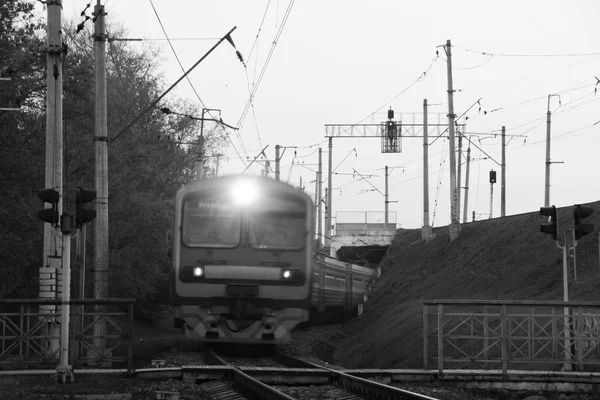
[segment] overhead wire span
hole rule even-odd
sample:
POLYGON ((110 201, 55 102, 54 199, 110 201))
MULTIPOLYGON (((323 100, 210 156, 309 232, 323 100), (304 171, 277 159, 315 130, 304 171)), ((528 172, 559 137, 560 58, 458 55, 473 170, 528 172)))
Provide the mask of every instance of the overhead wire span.
MULTIPOLYGON (((264 13, 257 33, 251 48, 249 52, 247 58, 248 63, 250 59, 257 43, 268 11, 271 0, 269 0, 264 13)), ((257 136, 259 144, 262 148, 262 142, 256 114, 254 104, 252 100, 250 100, 251 108, 257 136)), ((252 95, 252 91, 249 77, 248 72, 247 66, 244 62, 244 67, 247 86, 249 97, 252 95)), ((239 137, 240 142, 242 137, 239 137)))
POLYGON ((486 51, 476 50, 465 48, 458 46, 452 45, 452 47, 463 50, 469 52, 477 53, 488 56, 488 55, 502 57, 574 57, 595 56, 599 56, 600 52, 586 53, 581 53, 551 54, 528 54, 506 53, 495 53, 486 51))
MULTIPOLYGON (((478 100, 474 102, 471 106, 458 117, 455 120, 455 125, 464 115, 465 117, 466 113, 470 111, 475 105, 479 105, 479 112, 481 112, 481 102, 482 98, 479 98, 478 100)), ((448 127, 447 127, 437 136, 433 140, 429 145, 432 145, 436 140, 443 136, 442 135, 448 131, 448 127)))
POLYGON ((510 84, 524 81, 532 79, 548 74, 568 68, 579 64, 584 63, 595 60, 600 57, 600 55, 583 60, 558 68, 550 70, 534 75, 517 79, 493 84, 477 86, 475 87, 461 89, 457 89, 456 92, 462 92, 491 87, 510 84))
POLYGON ((250 107, 266 71, 272 57, 274 53, 274 51, 288 19, 295 1, 296 0, 290 0, 288 6, 282 19, 282 22, 277 32, 268 54, 262 69, 256 82, 254 86, 244 109, 237 124, 238 128, 242 128, 243 122, 250 107))
MULTIPOLYGON (((520 106, 530 103, 537 102, 543 100, 547 100, 548 96, 547 94, 545 95, 526 100, 504 106, 500 107, 490 110, 484 110, 484 115, 485 115, 503 110, 520 106)), ((594 86, 597 84, 592 82, 592 84, 588 84, 575 87, 552 93, 554 95, 563 94, 594 86)))
MULTIPOLYGON (((183 73, 185 73, 185 70, 176 51, 175 50, 163 24, 161 19, 154 5, 152 0, 149 0, 152 8, 156 16, 160 26, 171 49, 183 73)), ((186 74, 186 79, 188 82, 194 93, 204 108, 207 108, 205 104, 199 95, 191 81, 186 74)), ((211 115, 209 110, 207 114, 211 115)))
POLYGON ((234 27, 205 53, 203 56, 178 79, 166 90, 159 96, 143 109, 143 111, 137 115, 134 119, 125 126, 122 130, 109 140, 109 142, 113 142, 127 131, 145 115, 151 108, 155 107, 158 102, 163 98, 182 80, 213 51, 217 47, 225 40, 233 44, 230 34, 237 28, 234 27))
POLYGON ((489 57, 487 60, 480 64, 475 66, 469 67, 464 67, 452 66, 453 69, 464 70, 470 70, 479 68, 485 65, 491 61, 493 57, 493 55, 489 55, 489 57))
POLYGON ((406 87, 399 93, 385 103, 377 109, 354 124, 350 125, 347 129, 340 133, 343 133, 351 129, 357 125, 360 124, 375 114, 388 105, 403 94, 413 86, 420 81, 427 77, 433 66, 439 57, 435 56, 431 61, 429 67, 410 84, 406 87))

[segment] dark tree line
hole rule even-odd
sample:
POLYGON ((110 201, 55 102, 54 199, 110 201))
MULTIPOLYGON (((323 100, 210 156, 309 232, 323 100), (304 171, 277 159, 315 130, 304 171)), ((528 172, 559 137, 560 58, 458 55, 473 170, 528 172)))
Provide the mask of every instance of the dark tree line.
MULTIPOLYGON (((109 241, 110 297, 136 297, 139 309, 151 312, 155 305, 168 303, 170 265, 167 256, 165 237, 172 224, 173 198, 177 189, 192 179, 194 164, 198 149, 199 122, 178 114, 199 115, 198 108, 183 100, 169 96, 157 108, 166 107, 178 113, 166 114, 157 109, 151 110, 137 123, 108 145, 109 163, 109 241)), ((0 5, 0 71, 3 77, 10 77, 11 81, 0 81, 0 107, 20 107, 20 111, 0 111, 0 275, 0 298, 15 297, 38 297, 38 269, 42 264, 42 223, 35 214, 42 206, 36 190, 44 187, 46 124, 45 15, 34 15, 33 1, 19 0, 4 0, 0 5)), ((63 23, 63 40, 69 48, 63 62, 64 208, 72 214, 74 210, 74 188, 78 186, 93 189, 94 175, 94 53, 91 26, 77 33, 75 23, 63 23)), ((109 141, 168 87, 159 72, 160 62, 158 49, 150 47, 134 48, 129 43, 116 41, 107 43, 107 83, 108 131, 109 141)), ((216 131, 206 130, 205 153, 223 145, 223 136, 216 131)), ((93 250, 88 238, 88 281, 86 297, 91 297, 93 250)), ((73 261, 73 295, 78 296, 79 262, 73 261)), ((108 26, 109 35, 124 36, 119 28, 108 26)))

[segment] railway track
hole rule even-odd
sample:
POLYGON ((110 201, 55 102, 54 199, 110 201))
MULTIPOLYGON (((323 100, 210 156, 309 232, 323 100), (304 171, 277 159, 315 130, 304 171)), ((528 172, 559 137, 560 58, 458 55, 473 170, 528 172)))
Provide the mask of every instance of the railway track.
POLYGON ((266 360, 261 358, 258 363, 242 359, 221 356, 212 351, 208 351, 204 360, 222 367, 228 367, 229 373, 225 374, 226 379, 211 381, 202 384, 202 388, 216 399, 243 399, 247 398, 276 399, 309 399, 313 398, 328 399, 358 400, 365 399, 393 399, 438 400, 434 398, 358 377, 339 371, 279 353, 271 356, 266 360), (268 384, 254 377, 256 370, 262 372, 261 376, 268 375, 274 376, 279 372, 283 379, 268 380, 273 383, 268 384), (295 379, 284 379, 293 375, 295 379))

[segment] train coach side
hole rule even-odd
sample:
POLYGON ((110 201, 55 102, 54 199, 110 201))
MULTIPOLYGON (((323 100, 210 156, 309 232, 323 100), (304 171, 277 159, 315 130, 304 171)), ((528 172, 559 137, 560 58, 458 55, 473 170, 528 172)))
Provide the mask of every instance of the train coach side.
POLYGON ((369 287, 377 277, 378 273, 375 269, 360 266, 340 261, 332 257, 327 256, 321 253, 316 253, 313 268, 313 287, 311 299, 313 308, 319 313, 334 310, 338 310, 343 311, 343 314, 348 316, 359 315, 362 311, 362 305, 366 300, 369 287))

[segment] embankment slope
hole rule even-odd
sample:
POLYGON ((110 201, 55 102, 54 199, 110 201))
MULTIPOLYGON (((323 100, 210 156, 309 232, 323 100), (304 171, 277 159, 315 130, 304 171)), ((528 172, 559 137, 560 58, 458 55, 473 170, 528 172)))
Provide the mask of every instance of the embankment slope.
MULTIPOLYGON (((337 341, 333 361, 348 368, 422 368, 422 311, 420 301, 427 299, 539 300, 563 300, 562 265, 562 253, 550 236, 539 231, 540 225, 545 219, 537 212, 463 224, 459 239, 448 242, 447 227, 433 229, 438 236, 426 243, 421 240, 420 230, 399 229, 381 265, 383 273, 375 285, 365 306, 363 315, 348 322, 343 327, 344 337, 337 341)), ((580 239, 577 248, 577 270, 578 282, 570 282, 570 300, 600 301, 600 274, 599 255, 600 201, 586 204, 593 207, 595 213, 584 221, 594 223, 595 232, 580 239)), ((568 229, 573 227, 572 206, 558 209, 559 229, 568 229)))

